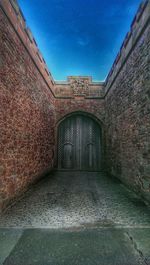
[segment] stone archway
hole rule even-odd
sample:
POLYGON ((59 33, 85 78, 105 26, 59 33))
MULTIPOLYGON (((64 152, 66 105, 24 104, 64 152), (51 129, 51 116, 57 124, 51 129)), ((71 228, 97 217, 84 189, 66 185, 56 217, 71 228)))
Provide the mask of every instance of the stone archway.
POLYGON ((86 170, 97 171, 101 169, 102 144, 101 135, 101 127, 98 122, 86 113, 73 113, 61 121, 58 127, 58 153, 57 151, 58 157, 57 159, 58 163, 58 169, 71 170, 86 170))

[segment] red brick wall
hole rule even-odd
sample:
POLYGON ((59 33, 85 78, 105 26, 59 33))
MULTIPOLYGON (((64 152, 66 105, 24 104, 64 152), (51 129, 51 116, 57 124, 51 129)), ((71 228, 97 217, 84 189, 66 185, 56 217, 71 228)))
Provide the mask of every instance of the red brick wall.
POLYGON ((103 148, 102 152, 103 156, 102 161, 102 167, 104 164, 104 151, 105 131, 105 126, 104 122, 105 116, 105 106, 104 99, 87 99, 83 97, 78 97, 74 98, 66 99, 60 98, 55 100, 56 112, 56 116, 55 135, 55 140, 56 144, 55 149, 55 163, 57 166, 57 135, 59 123, 66 116, 71 113, 78 112, 85 112, 90 115, 92 116, 90 117, 96 118, 99 123, 102 130, 102 142, 103 140, 102 148, 103 148))
POLYGON ((144 8, 140 8, 136 16, 132 25, 131 32, 127 35, 128 41, 128 45, 126 44, 127 40, 123 43, 119 61, 114 63, 112 71, 107 81, 106 88, 106 92, 108 92, 105 98, 106 108, 106 116, 105 120, 106 130, 106 154, 107 170, 115 176, 119 178, 131 188, 133 189, 143 196, 146 200, 150 200, 150 66, 149 62, 150 46, 150 27, 149 25, 150 3, 144 8))
POLYGON ((39 71, 36 67, 31 57, 22 43, 3 11, 0 8, 0 142, 0 195, 1 197, 0 206, 3 207, 12 199, 25 190, 29 184, 33 182, 42 174, 53 167, 54 132, 55 113, 54 112, 54 98, 48 86, 39 71))
MULTIPOLYGON (((54 82, 50 74, 46 71, 47 67, 42 57, 42 61, 40 61, 37 52, 40 54, 34 40, 32 43, 25 31, 25 22, 20 14, 16 14, 8 1, 2 0, 2 9, 0 8, 0 90, 0 124, 1 128, 0 177, 1 208, 6 206, 12 200, 27 189, 27 187, 45 172, 53 168, 54 164, 55 150, 57 154, 57 127, 58 121, 71 112, 80 111, 88 112, 94 115, 104 123, 104 99, 89 99, 82 96, 79 96, 66 99, 62 98, 57 99, 57 95, 55 96, 54 82)), ((103 95, 103 85, 94 84, 91 93, 97 96, 103 95), (100 87, 100 93, 94 90, 96 85, 100 87)))
POLYGON ((102 122, 104 122, 105 116, 104 103, 104 99, 87 99, 80 97, 79 97, 75 99, 74 98, 70 99, 62 99, 64 98, 57 99, 55 100, 56 112, 56 120, 57 122, 69 113, 77 111, 81 111, 88 112, 92 114, 96 117, 102 122))

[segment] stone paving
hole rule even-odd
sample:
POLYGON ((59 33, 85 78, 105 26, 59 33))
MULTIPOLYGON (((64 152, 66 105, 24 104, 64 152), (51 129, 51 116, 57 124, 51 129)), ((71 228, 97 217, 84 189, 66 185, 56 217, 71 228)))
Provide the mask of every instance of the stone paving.
POLYGON ((91 225, 94 226, 111 226, 150 227, 150 211, 146 205, 136 195, 121 184, 118 180, 109 178, 102 173, 88 172, 57 172, 44 179, 30 189, 20 201, 6 211, 0 219, 0 227, 7 227, 56 228, 65 228, 91 225))
POLYGON ((150 210, 139 197, 125 187, 118 180, 107 177, 104 173, 88 172, 55 172, 32 187, 20 200, 1 215, 0 220, 0 265, 63 265, 141 265, 150 265, 150 210))

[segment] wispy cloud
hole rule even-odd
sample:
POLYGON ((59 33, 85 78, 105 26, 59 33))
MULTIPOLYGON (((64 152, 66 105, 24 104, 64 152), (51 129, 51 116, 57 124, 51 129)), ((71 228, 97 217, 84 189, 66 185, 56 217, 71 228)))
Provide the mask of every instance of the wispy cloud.
POLYGON ((84 47, 88 45, 89 43, 89 39, 88 38, 84 38, 83 36, 83 38, 81 37, 77 39, 77 43, 79 46, 83 46, 84 47))

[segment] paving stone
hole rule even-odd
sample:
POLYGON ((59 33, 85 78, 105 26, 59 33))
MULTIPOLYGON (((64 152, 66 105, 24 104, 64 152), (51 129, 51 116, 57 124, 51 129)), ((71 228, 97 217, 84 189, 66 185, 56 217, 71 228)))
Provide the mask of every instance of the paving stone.
POLYGON ((145 263, 146 264, 150 264, 150 229, 148 228, 146 228, 142 229, 139 228, 135 229, 129 229, 127 232, 130 239, 135 248, 145 263))
POLYGON ((21 236, 23 231, 19 229, 0 229, 0 265, 2 265, 5 259, 9 256, 10 252, 11 252, 21 236))
POLYGON ((45 229, 34 229, 26 230, 8 258, 5 260, 4 265, 46 265, 86 265, 140 265, 144 265, 144 262, 140 258, 138 254, 123 229, 108 228, 106 229, 89 229, 78 231, 61 231, 57 230, 53 231, 45 229))
POLYGON ((138 196, 126 188, 118 181, 110 178, 100 171, 99 173, 93 172, 57 172, 53 175, 49 175, 48 177, 32 187, 32 189, 28 191, 22 199, 4 213, 0 218, 0 227, 33 227, 37 228, 41 227, 54 228, 61 228, 87 226, 107 226, 114 227, 118 226, 125 227, 150 227, 150 210, 138 196))

